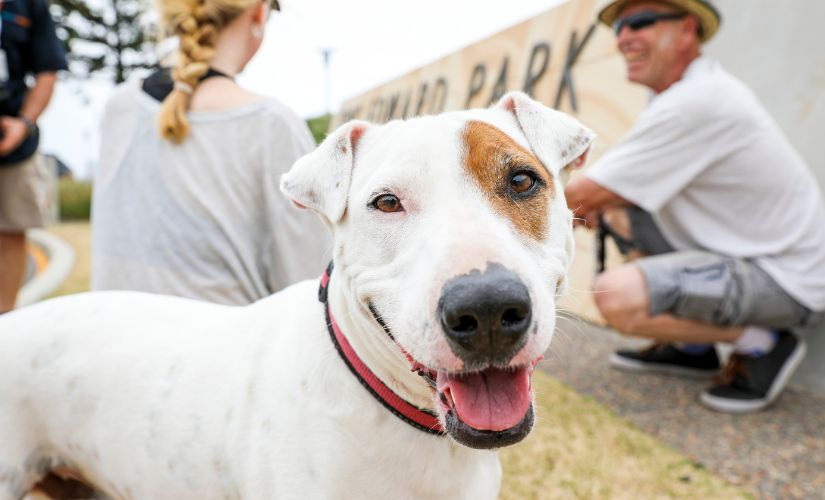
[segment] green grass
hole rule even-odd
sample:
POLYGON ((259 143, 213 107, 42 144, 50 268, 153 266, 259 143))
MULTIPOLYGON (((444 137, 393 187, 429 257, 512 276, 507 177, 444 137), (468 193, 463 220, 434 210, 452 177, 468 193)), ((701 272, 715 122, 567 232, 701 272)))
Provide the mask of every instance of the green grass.
POLYGON ((323 115, 313 118, 307 119, 307 123, 315 140, 319 144, 326 137, 331 119, 331 115, 323 115))
MULTIPOLYGON (((749 493, 726 482, 637 428, 611 411, 537 370, 533 379, 536 395, 536 425, 532 433, 521 443, 505 449, 500 453, 504 473, 501 500, 554 499, 558 498, 609 499, 685 498, 696 499, 737 499, 752 498, 749 493)), ((50 231, 65 240, 77 250, 76 267, 67 281, 55 295, 84 291, 89 289, 90 232, 88 223, 72 222, 51 227, 50 231)))
POLYGON ((71 220, 89 220, 91 211, 92 191, 92 184, 88 182, 77 181, 69 179, 61 179, 58 183, 58 195, 60 219, 64 221, 71 220))

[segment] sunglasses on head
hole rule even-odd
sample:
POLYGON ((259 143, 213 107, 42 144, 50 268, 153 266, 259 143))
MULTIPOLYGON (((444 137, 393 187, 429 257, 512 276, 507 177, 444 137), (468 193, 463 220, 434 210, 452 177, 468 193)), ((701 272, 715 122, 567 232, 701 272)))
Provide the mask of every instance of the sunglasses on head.
POLYGON ((633 32, 653 25, 659 21, 666 20, 677 20, 686 16, 686 12, 666 13, 662 13, 651 11, 644 11, 615 20, 612 26, 615 34, 618 36, 624 26, 628 26, 633 32))

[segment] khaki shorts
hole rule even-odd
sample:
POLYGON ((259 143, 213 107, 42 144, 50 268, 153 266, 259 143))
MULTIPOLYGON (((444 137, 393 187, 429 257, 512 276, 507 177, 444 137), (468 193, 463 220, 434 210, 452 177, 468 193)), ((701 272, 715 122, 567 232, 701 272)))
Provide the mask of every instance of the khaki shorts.
POLYGON ((39 153, 35 153, 32 157, 17 164, 13 165, 0 166, 0 232, 20 232, 30 228, 44 227, 49 217, 53 191, 52 176, 50 176, 44 159, 39 153))

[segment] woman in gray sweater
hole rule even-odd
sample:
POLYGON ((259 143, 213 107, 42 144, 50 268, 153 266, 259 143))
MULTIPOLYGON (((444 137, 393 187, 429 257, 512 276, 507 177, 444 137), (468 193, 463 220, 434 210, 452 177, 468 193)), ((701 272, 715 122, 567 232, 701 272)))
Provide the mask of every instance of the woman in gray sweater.
POLYGON ((102 125, 102 149, 94 178, 92 288, 96 290, 129 289, 187 297, 227 304, 246 304, 273 293, 298 280, 321 274, 330 246, 325 229, 313 215, 294 209, 278 189, 279 176, 290 168, 294 161, 315 147, 305 122, 280 102, 244 90, 235 83, 234 76, 242 70, 261 45, 265 23, 272 5, 262 0, 160 0, 156 3, 168 34, 179 37, 178 62, 172 70, 162 69, 142 80, 133 80, 119 86, 107 104, 102 125))

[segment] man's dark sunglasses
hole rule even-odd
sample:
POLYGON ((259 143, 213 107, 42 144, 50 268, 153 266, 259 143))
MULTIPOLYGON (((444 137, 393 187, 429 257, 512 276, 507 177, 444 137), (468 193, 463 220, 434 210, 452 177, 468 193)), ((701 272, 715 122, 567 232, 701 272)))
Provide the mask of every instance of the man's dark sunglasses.
POLYGON ((612 26, 615 34, 618 36, 624 26, 628 26, 633 32, 653 25, 659 21, 664 20, 675 20, 683 18, 687 15, 685 12, 665 13, 661 13, 652 11, 644 11, 615 20, 612 26))

